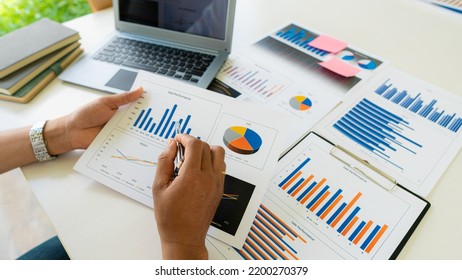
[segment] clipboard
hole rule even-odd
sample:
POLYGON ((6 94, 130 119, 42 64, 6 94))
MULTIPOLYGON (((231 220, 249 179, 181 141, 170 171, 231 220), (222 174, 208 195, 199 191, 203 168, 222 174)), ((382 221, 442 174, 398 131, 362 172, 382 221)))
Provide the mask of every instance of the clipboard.
POLYGON ((281 156, 274 176, 271 180, 249 234, 242 249, 236 249, 210 239, 209 251, 212 258, 255 260, 263 260, 340 259, 375 260, 396 259, 430 207, 430 202, 411 192, 391 177, 355 155, 315 132, 309 132, 281 156))
MULTIPOLYGON (((389 250, 388 259, 396 259, 415 230, 429 209, 431 205, 427 200, 411 191, 391 176, 387 174, 366 160, 362 159, 352 152, 336 144, 332 141, 313 131, 309 131, 300 141, 295 144, 281 156, 280 161, 296 153, 300 152, 300 147, 312 142, 323 142, 326 151, 325 156, 338 162, 346 168, 350 168, 350 172, 357 172, 354 176, 360 175, 367 179, 379 188, 385 193, 391 194, 396 193, 406 193, 407 200, 413 200, 415 204, 418 204, 412 216, 408 218, 407 225, 405 230, 401 229, 400 238, 399 242, 395 242, 393 251, 389 250)), ((333 169, 329 173, 335 173, 335 166, 329 166, 333 169)))

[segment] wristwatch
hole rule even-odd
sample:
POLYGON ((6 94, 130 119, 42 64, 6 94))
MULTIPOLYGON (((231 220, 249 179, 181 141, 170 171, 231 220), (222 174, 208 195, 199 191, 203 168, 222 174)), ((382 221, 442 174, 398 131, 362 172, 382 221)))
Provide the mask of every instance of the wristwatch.
POLYGON ((29 136, 33 151, 35 156, 38 161, 45 161, 52 160, 57 158, 57 156, 51 156, 48 152, 46 145, 46 141, 43 136, 43 130, 45 126, 46 122, 47 121, 42 121, 35 123, 31 128, 29 134, 29 136))

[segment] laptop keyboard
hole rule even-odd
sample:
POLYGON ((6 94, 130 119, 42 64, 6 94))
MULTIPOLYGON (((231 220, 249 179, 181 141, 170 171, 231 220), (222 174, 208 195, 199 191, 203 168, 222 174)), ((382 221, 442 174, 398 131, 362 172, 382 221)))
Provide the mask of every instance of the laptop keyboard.
POLYGON ((214 56, 155 44, 126 38, 116 37, 107 45, 93 57, 93 59, 144 70, 172 77, 197 83, 213 60, 214 56))

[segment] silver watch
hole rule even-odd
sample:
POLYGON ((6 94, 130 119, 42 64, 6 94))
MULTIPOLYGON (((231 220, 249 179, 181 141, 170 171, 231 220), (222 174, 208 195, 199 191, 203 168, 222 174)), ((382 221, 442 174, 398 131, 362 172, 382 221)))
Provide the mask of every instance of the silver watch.
POLYGON ((30 140, 34 154, 37 160, 40 161, 45 161, 52 160, 57 158, 57 156, 51 156, 48 152, 46 145, 46 142, 43 136, 43 130, 46 123, 46 121, 42 121, 35 123, 30 130, 29 135, 30 140))

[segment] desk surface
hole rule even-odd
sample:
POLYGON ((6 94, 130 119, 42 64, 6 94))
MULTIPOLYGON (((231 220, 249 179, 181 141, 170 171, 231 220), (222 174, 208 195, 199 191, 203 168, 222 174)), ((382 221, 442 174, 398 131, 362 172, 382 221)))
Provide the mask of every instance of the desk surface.
MULTIPOLYGON (((238 0, 233 51, 250 44, 287 23, 294 22, 334 36, 364 50, 390 61, 392 65, 420 78, 462 96, 462 84, 459 77, 462 60, 462 16, 415 0, 357 0, 307 1, 286 0, 282 6, 279 0, 256 0, 250 1, 238 0)), ((160 249, 152 210, 76 172, 71 169, 82 152, 76 151, 62 156, 55 161, 27 166, 22 169, 33 191, 49 216, 72 259, 161 259, 160 249)), ((432 207, 399 256, 400 259, 462 259, 462 226, 459 222, 462 206, 459 200, 462 194, 458 181, 462 178, 459 171, 462 167, 462 155, 459 154, 428 197, 432 207)), ((2 129, 24 126, 41 119, 50 119, 70 112, 82 104, 104 95, 104 93, 64 83, 57 79, 27 105, 1 102, 0 119, 10 121, 2 123, 2 129)), ((112 31, 114 22, 111 9, 69 21, 68 26, 80 31, 84 49, 88 51, 112 31)))

